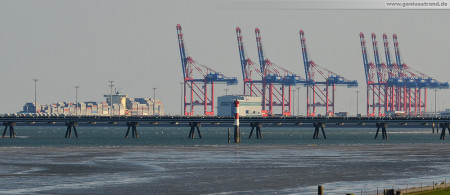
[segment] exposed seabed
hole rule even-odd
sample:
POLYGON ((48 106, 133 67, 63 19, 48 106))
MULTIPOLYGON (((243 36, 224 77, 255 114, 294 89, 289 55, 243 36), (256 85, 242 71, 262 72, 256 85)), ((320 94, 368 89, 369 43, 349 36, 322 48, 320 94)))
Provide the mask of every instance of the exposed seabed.
POLYGON ((318 185, 324 185, 326 194, 343 193, 358 193, 363 190, 364 194, 373 193, 384 188, 403 188, 430 184, 450 177, 450 151, 447 144, 343 145, 316 145, 312 144, 298 145, 257 145, 226 144, 222 145, 174 146, 66 147, 1 147, 0 179, 4 185, 0 190, 0 194, 28 194, 32 193, 55 194, 223 194, 271 194, 275 193, 288 194, 316 194, 318 185))

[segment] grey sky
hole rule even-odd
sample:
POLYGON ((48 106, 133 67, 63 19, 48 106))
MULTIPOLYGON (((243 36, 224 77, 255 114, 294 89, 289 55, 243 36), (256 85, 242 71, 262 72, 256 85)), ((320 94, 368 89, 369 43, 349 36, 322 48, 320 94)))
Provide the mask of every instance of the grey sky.
MULTIPOLYGON (((109 93, 108 80, 114 80, 117 88, 131 97, 153 97, 153 87, 157 87, 156 96, 164 102, 167 114, 180 114, 180 83, 182 76, 175 25, 181 23, 188 53, 197 61, 230 76, 237 77, 240 82, 238 86, 216 86, 216 95, 223 95, 225 88, 230 88, 229 93, 242 94, 242 79, 235 32, 237 26, 241 27, 248 55, 257 63, 257 53, 254 32, 255 26, 260 28, 265 51, 271 61, 303 76, 304 74, 298 31, 304 29, 310 58, 320 65, 328 68, 350 79, 358 79, 360 94, 360 112, 365 113, 365 83, 359 39, 359 32, 364 32, 368 41, 368 36, 375 31, 380 42, 382 33, 387 33, 392 47, 392 33, 398 34, 402 58, 408 65, 441 81, 449 81, 450 21, 450 10, 354 9, 350 5, 345 9, 305 9, 299 1, 257 1, 191 0, 115 1, 111 0, 81 1, 31 1, 1 0, 0 5, 0 65, 1 69, 0 84, 0 113, 18 112, 25 103, 34 101, 34 89, 33 78, 38 78, 38 103, 46 104, 61 101, 75 101, 75 86, 79 85, 79 101, 104 101, 103 94, 109 93)), ((337 88, 336 112, 347 110, 356 113, 356 88, 337 88)), ((449 90, 438 91, 438 109, 450 108, 449 90)), ((305 114, 305 91, 302 87, 300 99, 300 113, 305 114)), ((429 91, 429 106, 434 109, 434 92, 429 91)), ((373 57, 370 43, 369 53, 372 62, 373 57)))

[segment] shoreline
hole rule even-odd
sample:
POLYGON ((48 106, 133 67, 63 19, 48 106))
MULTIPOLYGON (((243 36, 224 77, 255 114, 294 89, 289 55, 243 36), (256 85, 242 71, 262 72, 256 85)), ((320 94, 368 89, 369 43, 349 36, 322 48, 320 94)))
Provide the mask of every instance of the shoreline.
POLYGON ((397 190, 402 194, 418 192, 430 191, 442 189, 448 189, 450 188, 450 184, 445 181, 441 183, 436 185, 431 185, 419 187, 414 187, 405 189, 397 190))

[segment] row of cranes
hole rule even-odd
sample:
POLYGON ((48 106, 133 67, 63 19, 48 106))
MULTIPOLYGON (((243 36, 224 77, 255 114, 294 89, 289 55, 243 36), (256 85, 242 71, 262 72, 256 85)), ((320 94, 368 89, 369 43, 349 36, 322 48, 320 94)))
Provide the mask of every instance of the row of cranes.
MULTIPOLYGON (((292 86, 301 85, 307 87, 306 98, 307 116, 316 116, 319 107, 323 109, 326 116, 334 115, 336 86, 357 87, 359 83, 355 80, 349 80, 338 74, 317 64, 309 59, 304 31, 300 29, 299 34, 305 73, 306 77, 304 78, 274 63, 266 57, 263 47, 260 28, 256 28, 255 33, 258 56, 259 66, 247 56, 241 29, 237 27, 236 32, 243 82, 243 95, 261 97, 262 115, 266 116, 278 114, 285 116, 291 116, 291 104, 292 86), (274 113, 280 109, 282 113, 274 113)), ((388 44, 387 35, 383 33, 383 40, 386 59, 386 63, 381 62, 375 34, 372 34, 372 40, 375 63, 369 62, 363 33, 360 33, 360 37, 367 88, 367 116, 384 116, 389 112, 402 111, 409 115, 421 115, 425 112, 427 107, 426 103, 427 89, 442 89, 449 88, 448 83, 438 82, 433 78, 413 69, 402 63, 396 34, 393 34, 396 62, 392 62, 388 44)), ((177 24, 177 31, 184 84, 184 115, 194 115, 194 106, 203 106, 203 115, 214 115, 214 83, 232 85, 239 83, 236 77, 228 77, 210 68, 195 61, 192 57, 187 55, 181 25, 177 24)))
POLYGON ((282 115, 287 116, 291 116, 291 98, 292 86, 301 84, 307 87, 307 116, 316 116, 316 107, 325 107, 325 115, 334 115, 335 86, 339 85, 344 85, 348 87, 356 87, 358 84, 356 80, 349 80, 327 69, 320 66, 309 60, 306 45, 306 41, 303 30, 299 30, 306 78, 304 78, 284 68, 273 63, 265 55, 259 28, 255 29, 256 40, 259 62, 259 67, 247 56, 240 27, 236 27, 236 33, 240 57, 242 73, 244 84, 244 95, 254 96, 258 96, 262 97, 262 108, 264 115, 274 115, 275 107, 281 107, 282 115), (252 73, 258 74, 254 78, 252 73))
POLYGON ((395 55, 395 62, 391 61, 388 38, 384 32, 383 37, 383 41, 386 63, 382 62, 380 58, 376 36, 373 32, 371 36, 375 63, 369 62, 364 33, 360 32, 360 37, 361 47, 367 87, 367 116, 387 116, 385 114, 399 112, 408 115, 423 115, 427 109, 427 89, 448 89, 450 85, 446 82, 440 82, 425 74, 413 69, 403 62, 401 58, 397 34, 393 34, 394 49, 395 55))
MULTIPOLYGON (((300 36, 303 60, 305 68, 306 79, 272 62, 265 55, 263 47, 260 29, 256 27, 255 34, 259 62, 259 66, 254 63, 248 56, 245 49, 241 29, 237 27, 236 32, 244 86, 243 91, 243 95, 257 97, 261 97, 262 115, 265 116, 280 114, 284 116, 291 116, 291 110, 292 86, 301 84, 307 87, 307 116, 315 116, 317 112, 316 108, 323 107, 326 115, 334 115, 335 97, 335 87, 339 85, 350 87, 356 87, 358 84, 356 80, 349 80, 309 60, 305 41, 304 32, 300 29, 300 36), (282 113, 274 113, 280 108, 282 113)), ((234 77, 228 77, 210 68, 195 61, 192 57, 187 55, 181 25, 177 24, 177 29, 178 41, 180 53, 184 84, 184 115, 194 115, 194 106, 203 106, 203 115, 214 115, 214 83, 221 83, 234 86, 239 81, 234 77), (208 86, 210 86, 209 95, 208 94, 208 86)))

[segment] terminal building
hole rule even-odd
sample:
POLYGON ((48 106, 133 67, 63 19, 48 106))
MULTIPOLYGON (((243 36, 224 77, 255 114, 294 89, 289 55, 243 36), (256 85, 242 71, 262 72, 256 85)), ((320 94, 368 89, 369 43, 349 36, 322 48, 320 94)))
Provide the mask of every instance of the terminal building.
POLYGON ((234 116, 234 101, 237 100, 239 101, 239 116, 262 116, 262 107, 261 103, 262 101, 261 97, 255 97, 240 95, 224 95, 226 96, 222 96, 218 97, 218 116, 234 116))

